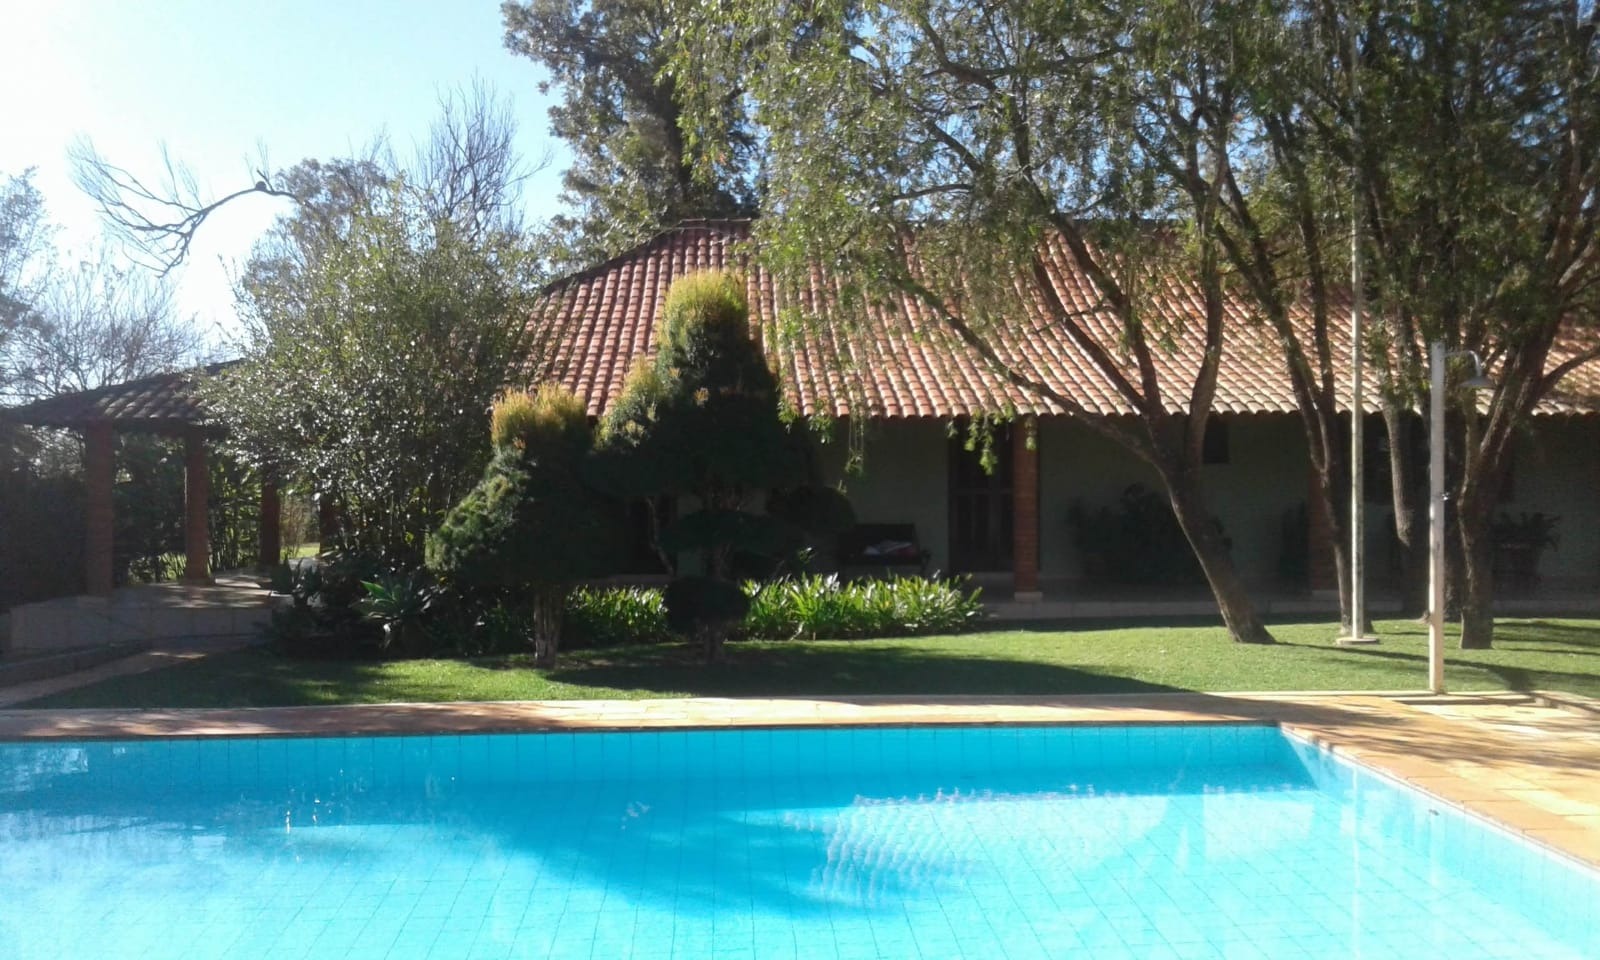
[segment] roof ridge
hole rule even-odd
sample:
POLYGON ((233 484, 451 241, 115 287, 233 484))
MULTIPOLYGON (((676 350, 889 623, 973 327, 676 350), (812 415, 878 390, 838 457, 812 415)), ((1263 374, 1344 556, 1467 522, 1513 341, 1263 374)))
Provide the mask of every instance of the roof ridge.
POLYGON ((679 234, 699 230, 710 232, 740 233, 748 235, 748 226, 754 222, 754 217, 736 218, 686 218, 669 227, 661 229, 630 247, 602 261, 550 281, 539 290, 538 296, 543 297, 556 292, 570 284, 583 281, 612 268, 624 261, 639 255, 679 234))

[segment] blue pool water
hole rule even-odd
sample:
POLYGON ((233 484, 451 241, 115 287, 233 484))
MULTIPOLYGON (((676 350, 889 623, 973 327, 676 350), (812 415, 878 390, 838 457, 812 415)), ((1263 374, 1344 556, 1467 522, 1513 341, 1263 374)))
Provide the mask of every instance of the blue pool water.
POLYGON ((888 729, 0 744, 0 958, 742 958, 1388 958, 1593 958, 1600 955, 1600 882, 1594 874, 1264 726, 888 729))

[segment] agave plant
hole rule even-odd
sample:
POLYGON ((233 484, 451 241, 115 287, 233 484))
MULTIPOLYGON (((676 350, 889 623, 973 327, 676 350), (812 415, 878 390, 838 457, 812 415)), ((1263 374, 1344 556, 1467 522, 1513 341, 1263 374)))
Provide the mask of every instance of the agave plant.
POLYGON ((424 569, 406 574, 381 574, 377 579, 361 583, 367 595, 357 602, 357 608, 368 619, 381 624, 383 628, 382 648, 387 649, 397 645, 407 656, 419 656, 426 652, 428 642, 423 619, 439 595, 437 586, 424 569))

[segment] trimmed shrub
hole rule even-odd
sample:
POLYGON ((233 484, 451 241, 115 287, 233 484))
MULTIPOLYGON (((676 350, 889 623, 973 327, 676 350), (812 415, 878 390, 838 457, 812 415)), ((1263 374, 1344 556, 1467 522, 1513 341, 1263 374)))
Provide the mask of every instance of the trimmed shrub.
POLYGON ((613 495, 626 499, 689 495, 699 503, 699 510, 676 519, 658 537, 666 552, 697 557, 705 582, 686 581, 667 592, 666 607, 675 628, 702 641, 708 661, 719 660, 726 629, 741 618, 744 595, 735 582, 747 557, 767 558, 767 566, 802 546, 798 533, 779 519, 751 514, 752 501, 764 491, 791 485, 804 475, 799 435, 786 428, 779 413, 779 385, 751 334, 743 281, 730 273, 711 271, 680 277, 669 290, 662 311, 660 348, 650 368, 637 367, 601 425, 598 462, 591 476, 613 495))
POLYGON ((746 593, 737 583, 708 577, 690 576, 674 579, 664 591, 664 605, 668 626, 675 632, 706 643, 709 648, 714 641, 719 647, 723 638, 745 618, 750 606, 746 593))
POLYGON ((558 652, 565 595, 574 581, 604 573, 615 550, 618 534, 609 505, 589 486, 583 475, 590 434, 583 408, 563 387, 545 386, 533 396, 510 394, 497 405, 494 427, 507 441, 497 448, 481 482, 447 514, 438 531, 427 540, 427 566, 465 591, 504 590, 528 606, 536 666, 553 667, 558 652))
POLYGON ((496 448, 512 445, 536 445, 542 440, 556 440, 566 435, 577 436, 577 425, 584 424, 583 439, 587 441, 586 411, 581 401, 570 391, 556 384, 543 384, 534 394, 523 390, 508 390, 496 399, 491 409, 491 440, 496 448))

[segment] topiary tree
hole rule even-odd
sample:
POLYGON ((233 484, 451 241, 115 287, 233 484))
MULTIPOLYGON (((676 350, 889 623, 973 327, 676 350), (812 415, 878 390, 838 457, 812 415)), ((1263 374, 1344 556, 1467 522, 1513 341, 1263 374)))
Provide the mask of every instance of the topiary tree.
POLYGON ((566 388, 547 384, 534 393, 508 392, 495 402, 491 416, 492 458, 479 484, 448 512, 440 528, 427 540, 427 566, 464 587, 502 590, 528 607, 536 666, 548 668, 556 663, 565 597, 575 581, 603 574, 616 549, 616 532, 604 499, 583 479, 592 434, 581 402, 566 388))
POLYGON ((683 276, 670 287, 663 308, 660 347, 654 361, 638 365, 601 424, 599 444, 602 481, 613 494, 629 498, 692 497, 698 507, 660 532, 661 546, 670 552, 698 556, 700 576, 677 581, 666 593, 670 623, 703 642, 708 660, 720 660, 729 627, 742 619, 744 596, 731 581, 731 560, 738 552, 775 557, 799 546, 793 528, 776 517, 751 513, 747 508, 767 491, 792 485, 802 477, 801 441, 780 418, 778 385, 749 329, 749 311, 741 280, 726 272, 710 271, 683 276))

